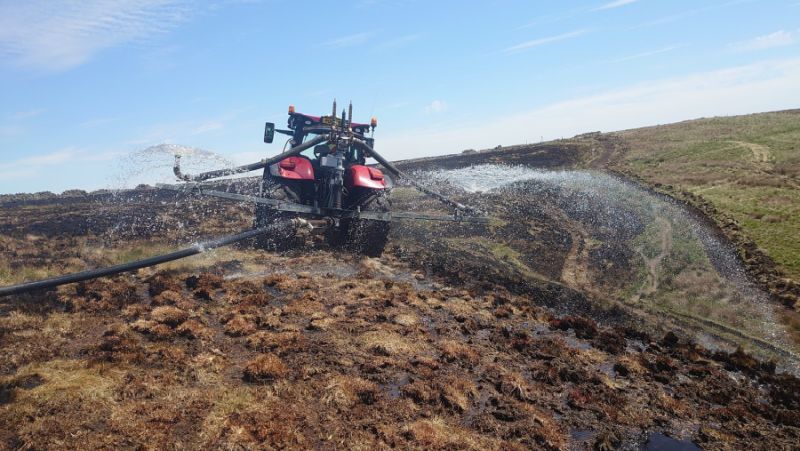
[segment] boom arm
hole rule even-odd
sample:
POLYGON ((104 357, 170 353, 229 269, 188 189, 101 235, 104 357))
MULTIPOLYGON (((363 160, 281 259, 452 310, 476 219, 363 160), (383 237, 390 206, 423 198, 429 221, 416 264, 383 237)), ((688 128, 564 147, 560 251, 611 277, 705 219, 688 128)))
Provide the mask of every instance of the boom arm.
POLYGON ((479 210, 462 204, 451 199, 420 184, 399 169, 390 162, 384 158, 373 149, 365 142, 357 138, 353 138, 353 142, 364 150, 368 155, 377 161, 392 174, 405 179, 416 188, 422 192, 429 195, 450 206, 458 210, 466 211, 475 214, 483 214, 479 210))
POLYGON ((307 149, 327 141, 329 135, 321 135, 316 138, 294 147, 282 153, 270 158, 263 159, 258 162, 236 167, 217 170, 201 173, 196 175, 182 174, 180 167, 180 156, 176 154, 173 172, 180 180, 197 182, 220 177, 262 169, 271 165, 277 163, 286 158, 297 155, 307 149))
MULTIPOLYGON (((275 156, 251 164, 206 172, 195 175, 183 174, 180 169, 180 156, 176 155, 173 171, 180 180, 196 182, 262 169, 289 157, 294 156, 307 149, 336 138, 324 134, 275 156)), ((466 206, 424 186, 413 179, 379 154, 364 141, 354 136, 351 142, 365 151, 367 155, 375 159, 388 171, 399 178, 404 178, 417 189, 458 210, 479 215, 483 213, 472 207, 466 206)))

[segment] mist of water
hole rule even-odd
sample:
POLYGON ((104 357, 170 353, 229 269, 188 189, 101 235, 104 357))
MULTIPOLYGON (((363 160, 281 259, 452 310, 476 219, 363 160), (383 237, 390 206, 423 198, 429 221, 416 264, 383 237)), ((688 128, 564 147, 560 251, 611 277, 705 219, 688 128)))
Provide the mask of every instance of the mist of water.
POLYGON ((176 178, 172 172, 175 155, 181 156, 181 166, 184 173, 194 173, 224 168, 233 167, 233 163, 224 157, 212 151, 175 144, 160 144, 132 152, 119 160, 116 167, 109 176, 108 186, 115 190, 135 188, 139 184, 176 183, 176 178))
MULTIPOLYGON (((716 272, 719 282, 725 285, 724 290, 716 294, 708 293, 703 296, 718 296, 710 300, 735 313, 757 316, 753 320, 755 330, 745 332, 783 349, 797 349, 789 342, 785 328, 776 318, 775 307, 766 293, 750 281, 736 252, 728 243, 721 241, 713 226, 673 199, 658 195, 620 178, 602 172, 565 170, 551 171, 519 166, 493 165, 489 164, 450 170, 436 171, 427 175, 428 180, 443 180, 467 192, 506 196, 530 196, 555 205, 573 219, 596 230, 611 230, 610 234, 603 235, 602 240, 614 239, 627 240, 625 244, 632 248, 636 237, 649 227, 659 234, 668 234, 671 241, 694 242, 706 254, 708 271, 716 272), (741 307, 735 304, 741 300, 741 307)), ((669 267, 661 259, 653 261, 659 272, 681 272, 669 267)))

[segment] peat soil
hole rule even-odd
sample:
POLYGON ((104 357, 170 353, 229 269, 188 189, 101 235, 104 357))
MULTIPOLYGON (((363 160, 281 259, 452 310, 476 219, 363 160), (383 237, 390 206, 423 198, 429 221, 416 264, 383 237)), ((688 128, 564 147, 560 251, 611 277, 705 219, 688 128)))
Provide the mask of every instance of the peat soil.
MULTIPOLYGON (((573 245, 570 231, 543 213, 537 224, 534 206, 520 206, 532 211, 529 224, 499 223, 484 227, 406 224, 394 228, 388 249, 380 259, 370 259, 319 247, 276 254, 243 247, 170 266, 0 300, 0 447, 12 449, 136 448, 265 448, 630 449, 697 446, 707 449, 790 449, 800 442, 800 380, 740 350, 707 349, 667 322, 651 321, 621 307, 596 302, 589 287, 580 291, 558 282, 573 245), (520 237, 536 226, 538 239, 521 254, 508 253, 480 240, 486 233, 520 237), (477 258, 491 250, 494 259, 477 258)), ((114 199, 74 196, 71 201, 21 202, 0 206, 0 255, 13 272, 45 267, 51 273, 106 264, 112 249, 174 245, 249 228, 249 207, 185 198, 156 190, 143 190, 114 199)), ((609 274, 595 290, 610 288, 627 270, 607 263, 627 261, 609 251, 594 258, 609 274)))

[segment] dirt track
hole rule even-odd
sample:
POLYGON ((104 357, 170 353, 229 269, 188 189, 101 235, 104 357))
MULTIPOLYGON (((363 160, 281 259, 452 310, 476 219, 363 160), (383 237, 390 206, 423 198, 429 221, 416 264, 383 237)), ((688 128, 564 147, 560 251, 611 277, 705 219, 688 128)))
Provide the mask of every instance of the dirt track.
MULTIPOLYGON (((498 260, 466 257, 485 253, 480 242, 459 248, 474 231, 401 225, 381 260, 334 255, 322 248, 310 253, 279 255, 244 249, 225 251, 174 267, 61 288, 56 292, 0 300, 0 424, 0 442, 11 448, 137 447, 246 448, 260 447, 543 448, 637 447, 664 438, 655 432, 694 442, 706 448, 786 448, 800 442, 800 381, 741 353, 711 352, 671 333, 646 333, 626 311, 599 306, 582 294, 556 282, 571 247, 568 232, 540 217, 549 228, 509 223, 494 232, 512 238, 534 227, 539 237, 523 253, 498 260), (540 278, 519 272, 532 267, 540 278), (553 311, 573 312, 560 319, 553 311), (602 319, 600 326, 583 315, 602 319)), ((54 263, 64 257, 74 266, 104 264, 111 248, 142 245, 141 238, 166 237, 165 245, 189 239, 176 224, 199 228, 203 237, 247 227, 247 213, 224 205, 188 203, 174 211, 174 203, 160 195, 130 199, 125 205, 45 202, 19 209, 4 219, 3 258, 60 272, 71 266, 54 263), (113 217, 123 208, 135 216, 159 218, 158 227, 119 228, 100 219, 113 217)))

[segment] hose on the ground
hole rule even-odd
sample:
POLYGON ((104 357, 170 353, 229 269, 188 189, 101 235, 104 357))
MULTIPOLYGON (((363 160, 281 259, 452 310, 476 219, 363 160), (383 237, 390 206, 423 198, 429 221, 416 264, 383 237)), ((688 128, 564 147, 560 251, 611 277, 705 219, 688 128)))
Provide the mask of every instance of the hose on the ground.
POLYGON ((136 270, 172 261, 202 253, 208 250, 221 247, 288 227, 297 227, 303 219, 297 219, 277 222, 264 227, 257 228, 233 235, 195 244, 189 247, 169 253, 112 266, 79 272, 42 280, 13 285, 0 288, 0 297, 24 293, 36 290, 53 288, 65 284, 74 283, 136 270))

